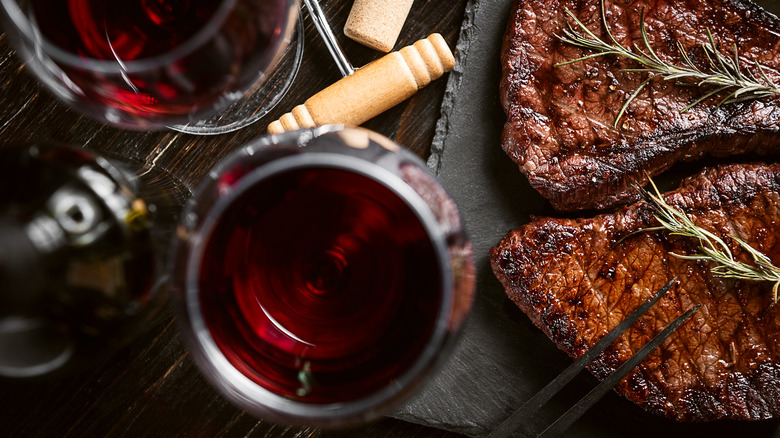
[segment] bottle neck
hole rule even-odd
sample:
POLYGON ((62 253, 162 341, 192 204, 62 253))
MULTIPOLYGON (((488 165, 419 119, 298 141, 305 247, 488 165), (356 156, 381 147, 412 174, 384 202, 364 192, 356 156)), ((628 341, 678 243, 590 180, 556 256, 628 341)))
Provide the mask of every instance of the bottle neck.
POLYGON ((0 151, 6 154, 0 162, 0 198, 8 201, 0 206, 0 377, 23 378, 55 374, 74 367, 75 363, 97 355, 120 341, 132 319, 141 313, 151 293, 155 255, 151 247, 147 206, 123 173, 100 157, 91 157, 77 150, 41 146, 27 149, 0 151))
POLYGON ((28 222, 23 223, 10 217, 0 217, 0 287, 4 292, 0 297, 0 316, 10 314, 22 314, 36 311, 35 307, 45 299, 42 295, 48 273, 54 258, 63 252, 89 246, 100 240, 116 224, 109 222, 114 218, 107 217, 96 195, 79 184, 67 183, 53 192, 28 222))

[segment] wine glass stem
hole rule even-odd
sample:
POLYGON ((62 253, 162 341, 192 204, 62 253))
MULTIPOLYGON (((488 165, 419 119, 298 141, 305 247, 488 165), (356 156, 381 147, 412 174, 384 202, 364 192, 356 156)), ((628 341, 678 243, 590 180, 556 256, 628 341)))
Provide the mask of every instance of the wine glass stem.
POLYGON ((303 0, 308 10, 316 28, 323 39, 330 53, 337 65, 341 73, 345 77, 354 73, 355 69, 347 58, 344 52, 328 24, 327 19, 317 0, 303 0))

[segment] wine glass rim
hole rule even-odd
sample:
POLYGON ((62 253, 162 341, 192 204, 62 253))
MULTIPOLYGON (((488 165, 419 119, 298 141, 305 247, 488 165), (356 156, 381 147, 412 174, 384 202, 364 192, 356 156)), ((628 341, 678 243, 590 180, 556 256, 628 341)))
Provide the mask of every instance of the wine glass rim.
MULTIPOLYGON (((263 415, 298 423, 328 424, 361 420, 361 416, 374 415, 386 405, 399 402, 410 389, 420 383, 419 379, 436 365, 442 348, 447 347, 449 314, 454 301, 454 281, 445 234, 424 199, 397 175, 382 167, 359 158, 346 156, 332 152, 318 152, 311 154, 296 154, 281 158, 250 172, 226 195, 211 205, 198 228, 201 237, 189 248, 185 263, 188 267, 185 281, 184 304, 191 333, 209 370, 205 374, 243 407, 263 415), (435 253, 441 279, 439 294, 441 302, 427 342, 417 358, 393 383, 358 399, 337 403, 321 404, 292 400, 276 394, 252 381, 228 361, 215 342, 205 322, 200 305, 197 274, 202 254, 220 215, 240 196, 260 181, 285 172, 311 167, 341 169, 367 177, 381 184, 403 200, 424 227, 435 253)), ((221 164, 208 176, 213 181, 219 173, 247 155, 252 155, 265 146, 255 143, 221 164)), ((185 217, 190 207, 184 211, 185 217)))
MULTIPOLYGON (((10 24, 18 29, 19 36, 31 42, 37 47, 42 47, 42 51, 56 61, 68 66, 83 68, 87 65, 89 70, 101 73, 114 73, 118 71, 125 73, 136 73, 158 68, 164 65, 169 64, 188 55, 202 46, 218 31, 238 0, 221 0, 218 8, 205 25, 181 44, 168 51, 151 57, 132 60, 115 59, 111 60, 105 60, 82 56, 65 50, 53 43, 42 34, 32 19, 20 8, 19 0, 0 0, 4 14, 9 18, 10 24)), ((286 0, 290 7, 300 0, 286 0)), ((281 24, 288 27, 292 20, 281 24)), ((279 35, 285 36, 285 29, 279 35)))

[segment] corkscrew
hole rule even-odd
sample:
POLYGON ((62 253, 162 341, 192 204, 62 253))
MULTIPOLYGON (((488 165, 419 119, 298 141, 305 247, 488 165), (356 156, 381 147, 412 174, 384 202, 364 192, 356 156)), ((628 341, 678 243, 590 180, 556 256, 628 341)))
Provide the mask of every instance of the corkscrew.
POLYGON ((268 133, 278 134, 288 131, 330 124, 342 124, 358 126, 409 98, 419 90, 455 67, 454 55, 441 35, 434 34, 411 45, 389 54, 357 70, 352 66, 334 35, 317 0, 304 0, 317 29, 344 77, 340 80, 311 97, 269 125, 268 133))
POLYGON ((353 74, 355 70, 335 36, 330 26, 324 13, 317 0, 304 0, 304 3, 317 30, 323 39, 328 50, 338 67, 343 77, 346 77, 353 74))

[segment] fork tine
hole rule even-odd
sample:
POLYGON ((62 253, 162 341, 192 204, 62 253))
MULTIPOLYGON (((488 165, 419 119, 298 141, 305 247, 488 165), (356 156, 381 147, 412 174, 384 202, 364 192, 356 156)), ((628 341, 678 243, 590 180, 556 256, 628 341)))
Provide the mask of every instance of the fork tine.
POLYGON ((507 437, 512 433, 524 422, 531 417, 546 403, 572 380, 582 369, 600 354, 631 325, 644 314, 663 296, 668 292, 677 279, 675 276, 626 318, 622 321, 606 335, 568 367, 564 371, 517 410, 491 433, 488 438, 502 438, 507 437))
POLYGON ((651 352, 691 317, 703 304, 699 304, 690 308, 684 313, 678 317, 638 351, 615 371, 605 379, 539 435, 539 437, 560 435, 586 411, 618 383, 624 377, 630 372, 651 352))

